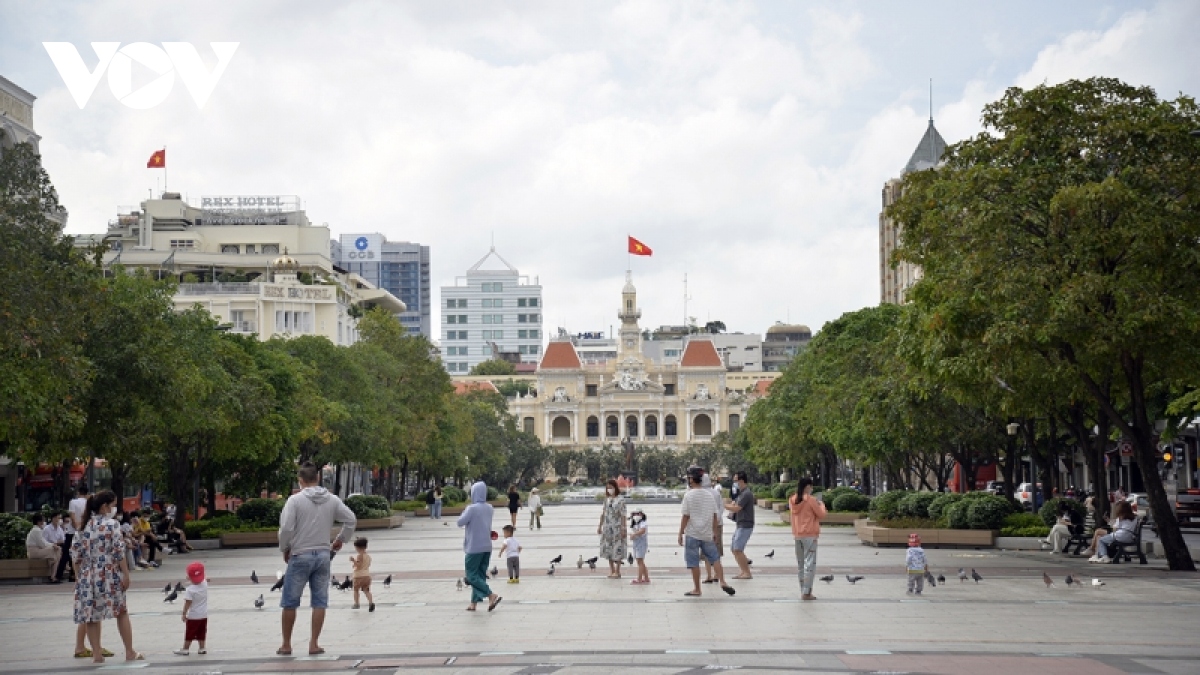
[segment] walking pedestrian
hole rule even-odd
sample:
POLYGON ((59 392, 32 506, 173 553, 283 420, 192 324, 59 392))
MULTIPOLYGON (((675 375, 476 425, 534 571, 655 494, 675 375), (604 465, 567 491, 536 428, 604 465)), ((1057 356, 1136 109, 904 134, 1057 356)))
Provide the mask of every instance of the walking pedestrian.
POLYGON ((827 513, 826 508, 822 501, 812 494, 812 478, 799 478, 796 492, 789 500, 791 526, 794 539, 801 590, 801 599, 807 601, 817 599, 812 593, 816 565, 818 540, 820 532, 820 521, 824 519, 827 513))
POLYGON ((486 598, 489 602, 488 611, 493 611, 502 598, 491 591, 487 583, 488 566, 492 550, 492 525, 494 514, 494 507, 487 502, 487 485, 479 480, 471 486, 470 493, 471 502, 457 520, 457 526, 464 529, 464 549, 466 580, 472 590, 472 599, 466 611, 476 611, 477 602, 486 598))
POLYGON ((433 519, 441 519, 443 503, 444 503, 444 494, 441 485, 437 485, 433 491, 433 502, 431 510, 431 515, 433 519))
POLYGON ((609 579, 621 579, 621 567, 627 554, 627 533, 625 505, 616 480, 610 479, 606 486, 606 496, 597 532, 601 536, 599 556, 609 561, 610 570, 609 579))
POLYGON ((517 514, 520 507, 520 495, 516 485, 510 485, 507 493, 508 503, 508 508, 511 519, 511 524, 514 530, 517 518, 517 514))
POLYGON ((905 563, 907 580, 907 594, 914 594, 919 595, 923 592, 924 575, 928 573, 928 567, 925 553, 922 547, 920 538, 917 533, 911 533, 909 537, 905 563))
POLYGON ((733 556, 737 562, 741 573, 733 578, 738 579, 752 579, 749 561, 745 553, 746 546, 753 532, 755 523, 754 505, 754 495, 748 487, 747 474, 743 471, 738 471, 735 476, 735 484, 738 490, 736 499, 726 504, 726 509, 732 514, 732 518, 735 524, 735 529, 731 545, 733 556))
POLYGON ((681 522, 677 539, 679 545, 685 548, 685 564, 691 572, 694 586, 693 590, 684 595, 691 597, 701 596, 700 583, 700 558, 705 558, 713 567, 722 590, 731 596, 735 594, 735 590, 725 582, 722 567, 714 538, 714 531, 719 519, 719 513, 712 497, 712 491, 702 486, 704 475, 702 469, 694 469, 688 474, 689 488, 683 497, 681 522))
POLYGON ((206 644, 208 609, 208 600, 207 596, 208 586, 204 565, 199 562, 191 562, 185 570, 191 584, 185 589, 182 616, 185 627, 184 645, 181 650, 177 650, 173 653, 185 657, 189 653, 192 640, 198 641, 198 654, 203 655, 207 654, 206 644))
POLYGON ((505 538, 500 550, 500 555, 505 558, 509 578, 508 584, 520 584, 520 570, 519 555, 522 549, 521 545, 514 535, 514 528, 510 525, 506 525, 503 529, 505 538))
MULTIPOLYGON (((144 660, 144 656, 133 648, 132 627, 127 609, 126 595, 131 579, 124 553, 125 544, 118 523, 110 518, 115 510, 116 496, 111 490, 104 490, 88 500, 82 519, 85 524, 75 534, 70 552, 76 580, 74 600, 74 622, 85 627, 94 663, 103 663, 105 656, 101 646, 101 620, 115 618, 126 651, 126 661, 144 660)), ((76 649, 77 655, 83 650, 76 649)))
POLYGON ((353 602, 352 609, 360 609, 359 597, 360 591, 366 596, 369 604, 369 612, 375 612, 375 604, 370 590, 371 582, 370 566, 372 558, 367 552, 368 542, 366 538, 360 537, 353 542, 357 555, 349 557, 353 570, 353 602))
POLYGON ((648 527, 644 512, 639 509, 632 512, 630 523, 630 536, 633 552, 638 568, 638 577, 630 584, 637 585, 650 583, 649 574, 644 560, 648 551, 648 527))
POLYGON ((534 529, 535 521, 537 529, 541 530, 542 502, 538 488, 534 487, 531 491, 527 502, 527 506, 530 511, 530 522, 529 529, 534 529))
POLYGON ((287 566, 281 598, 282 616, 282 644, 276 655, 290 655, 292 651, 291 638, 301 598, 306 584, 310 589, 310 606, 312 610, 312 626, 308 653, 314 656, 325 652, 318 644, 328 605, 328 591, 330 584, 331 551, 338 552, 353 534, 357 521, 356 516, 340 499, 319 485, 319 471, 311 462, 305 462, 298 468, 297 477, 301 490, 288 499, 280 515, 279 546, 287 566), (342 523, 341 531, 331 546, 329 539, 335 521, 342 523))

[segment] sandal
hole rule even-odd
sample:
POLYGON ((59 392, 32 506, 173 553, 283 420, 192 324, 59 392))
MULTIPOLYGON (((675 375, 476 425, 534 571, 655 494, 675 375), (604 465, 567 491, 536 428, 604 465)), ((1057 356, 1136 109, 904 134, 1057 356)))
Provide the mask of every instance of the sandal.
POLYGON ((92 651, 89 649, 85 649, 74 653, 74 658, 90 658, 92 655, 92 651))
POLYGON ((684 594, 685 597, 700 597, 702 593, 695 591, 689 591, 684 594))
POLYGON ((724 585, 720 588, 730 596, 735 596, 736 590, 732 586, 724 585))
POLYGON ((290 656, 292 653, 292 649, 287 649, 281 648, 276 650, 276 655, 283 656, 290 656))
POLYGON ((127 658, 124 660, 128 662, 137 661, 141 661, 145 660, 144 654, 140 652, 136 652, 133 658, 127 658))
POLYGON ((311 650, 307 653, 311 656, 320 655, 325 653, 325 650, 323 648, 319 648, 315 651, 311 650))
POLYGON ((502 600, 502 597, 498 596, 494 603, 489 604, 488 611, 490 612, 494 610, 498 606, 502 600))

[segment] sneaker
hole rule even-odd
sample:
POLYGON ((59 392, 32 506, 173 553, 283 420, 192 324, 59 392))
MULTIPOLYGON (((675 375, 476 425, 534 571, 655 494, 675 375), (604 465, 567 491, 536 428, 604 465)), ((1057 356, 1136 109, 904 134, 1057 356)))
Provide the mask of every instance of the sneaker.
POLYGON ((188 656, 189 654, 189 650, 179 649, 178 650, 174 650, 173 654, 180 656, 188 656))
POLYGON ((514 584, 519 584, 520 582, 519 578, 515 579, 513 581, 514 584))
POLYGON ((353 605, 352 605, 351 609, 355 610, 360 609, 360 605, 359 604, 355 604, 353 605))
POLYGON ((200 655, 205 655, 207 654, 207 650, 205 649, 199 649, 197 653, 200 655))
POLYGON ((375 610, 375 605, 374 603, 370 603, 369 606, 369 612, 374 612, 375 610))
POLYGON ((514 584, 516 580, 511 578, 507 580, 508 585, 509 584, 514 584))
POLYGON ((1096 555, 1094 555, 1087 559, 1089 563, 1095 563, 1100 561, 1100 557, 1096 555))
POLYGON ((1112 558, 1108 556, 1105 556, 1098 558, 1097 562, 1103 564, 1110 563, 1112 562, 1112 558))

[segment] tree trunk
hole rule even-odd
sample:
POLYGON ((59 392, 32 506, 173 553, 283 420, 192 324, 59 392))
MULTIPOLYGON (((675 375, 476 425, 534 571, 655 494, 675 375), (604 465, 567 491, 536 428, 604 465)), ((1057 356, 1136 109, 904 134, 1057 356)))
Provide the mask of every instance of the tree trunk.
POLYGON ((214 472, 208 471, 206 474, 205 487, 207 494, 207 501, 206 508, 207 512, 211 514, 217 510, 217 494, 215 476, 214 472))
POLYGON ((335 466, 335 480, 333 492, 337 496, 341 497, 342 476, 343 464, 338 462, 335 466))

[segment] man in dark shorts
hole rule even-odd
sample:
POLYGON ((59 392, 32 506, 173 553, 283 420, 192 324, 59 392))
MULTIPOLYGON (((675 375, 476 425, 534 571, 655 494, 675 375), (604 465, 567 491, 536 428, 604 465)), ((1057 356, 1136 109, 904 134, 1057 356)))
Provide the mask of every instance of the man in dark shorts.
POLYGON ((738 471, 735 476, 738 492, 736 499, 726 503, 725 508, 732 513, 736 527, 731 546, 733 555, 739 566, 740 572, 734 579, 752 579, 749 561, 744 552, 754 528, 754 509, 755 503, 754 496, 748 486, 747 477, 745 471, 738 471))

